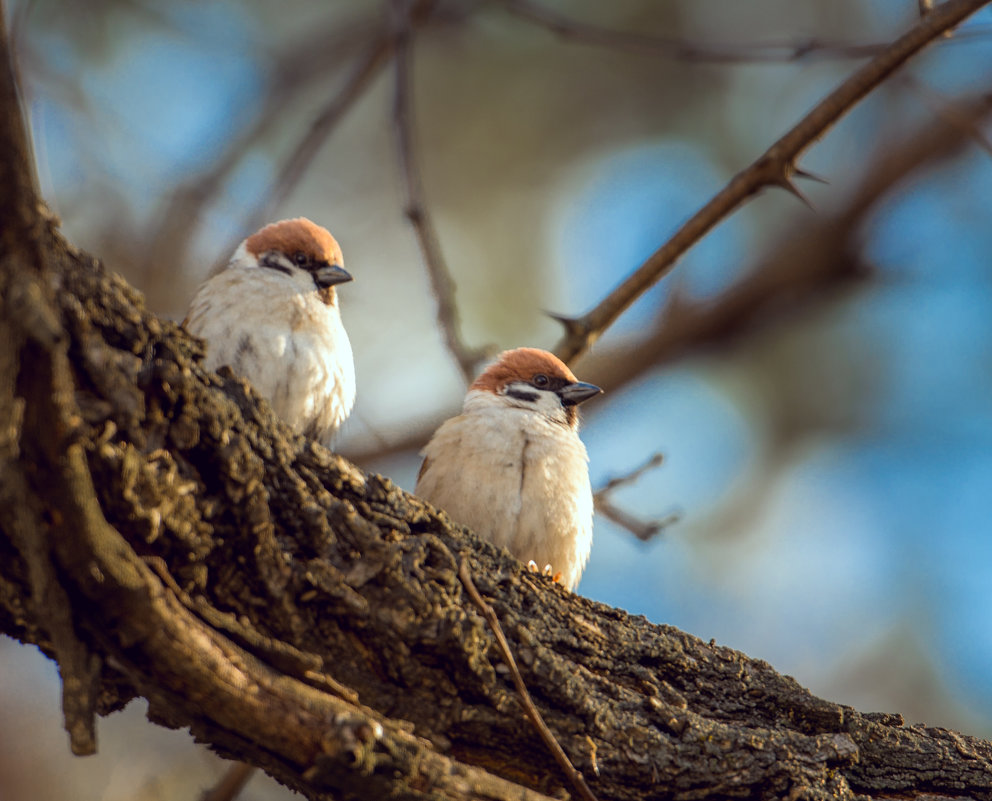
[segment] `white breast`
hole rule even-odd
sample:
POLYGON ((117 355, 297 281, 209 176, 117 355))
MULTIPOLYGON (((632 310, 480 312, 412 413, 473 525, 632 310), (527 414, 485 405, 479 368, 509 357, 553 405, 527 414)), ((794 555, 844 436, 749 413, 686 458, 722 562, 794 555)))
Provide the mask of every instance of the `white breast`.
POLYGON ((327 306, 311 288, 304 292, 288 277, 272 270, 256 269, 228 269, 204 283, 193 300, 187 319, 188 331, 207 340, 206 366, 213 370, 225 364, 249 380, 258 392, 269 400, 275 413, 297 430, 326 443, 350 412, 356 395, 352 350, 336 306, 327 306))
POLYGON ((541 567, 549 563, 570 590, 577 585, 591 548, 593 507, 585 447, 574 430, 525 409, 512 408, 474 396, 492 395, 474 390, 466 404, 467 412, 443 423, 423 452, 426 462, 415 493, 448 512, 450 516, 496 544, 507 548, 522 561, 534 560, 541 567))

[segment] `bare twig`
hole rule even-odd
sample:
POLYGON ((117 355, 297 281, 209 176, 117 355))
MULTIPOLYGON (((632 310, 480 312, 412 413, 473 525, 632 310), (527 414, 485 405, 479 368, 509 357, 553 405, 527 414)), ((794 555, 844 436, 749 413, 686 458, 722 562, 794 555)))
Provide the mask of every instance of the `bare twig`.
POLYGON ((553 734, 547 726, 532 700, 521 675, 495 612, 489 604, 485 602, 474 583, 467 559, 461 558, 459 566, 459 578, 471 598, 480 610, 491 628, 504 661, 510 672, 525 712, 535 729, 579 794, 586 801, 598 801, 581 774, 573 765, 553 734))
POLYGON ((636 481, 647 472, 660 466, 663 462, 663 454, 655 453, 643 464, 625 474, 611 478, 601 488, 594 492, 593 499, 596 512, 629 531, 642 541, 650 540, 665 528, 680 519, 679 513, 674 512, 661 519, 645 521, 634 516, 615 505, 610 498, 611 493, 618 488, 636 481))
POLYGON ((272 76, 254 119, 241 135, 233 140, 213 165, 206 171, 177 187, 168 199, 161 214, 156 215, 156 226, 150 235, 143 237, 140 251, 147 258, 143 268, 151 277, 158 273, 172 275, 159 269, 162 264, 184 264, 197 224, 204 216, 203 210, 215 199, 244 157, 270 134, 271 130, 286 119, 286 110, 313 81, 334 71, 358 49, 358 44, 368 38, 375 29, 371 20, 363 19, 347 24, 335 23, 333 29, 316 31, 309 40, 301 42, 295 39, 289 49, 276 57, 272 76))
POLYGON ((234 801, 257 770, 252 766, 245 763, 234 763, 228 766, 220 780, 212 787, 202 794, 200 801, 234 801))
POLYGON ((869 268, 859 256, 857 236, 866 218, 884 197, 909 176, 959 155, 972 139, 969 130, 992 118, 992 93, 955 102, 962 124, 953 124, 940 116, 902 140, 886 135, 844 205, 834 213, 819 215, 800 237, 790 233, 757 259, 738 281, 715 298, 700 301, 672 300, 659 314, 646 336, 633 344, 625 343, 591 353, 583 364, 583 375, 615 392, 657 365, 671 363, 705 347, 726 347, 758 327, 793 318, 814 303, 825 303, 869 276, 869 268))
POLYGON ((511 14, 573 42, 631 52, 658 54, 685 61, 731 64, 735 63, 776 62, 795 61, 813 54, 818 54, 846 58, 858 58, 873 55, 885 49, 887 42, 862 43, 836 42, 812 38, 795 41, 770 41, 739 44, 694 42, 680 37, 668 37, 615 30, 573 19, 532 0, 501 0, 501 5, 511 14))
MULTIPOLYGON (((941 117, 900 141, 886 135, 886 143, 871 160, 843 208, 832 214, 819 214, 814 223, 798 235, 792 233, 758 256, 739 281, 716 297, 696 302, 674 292, 644 336, 633 345, 627 341, 587 355, 582 372, 588 379, 615 392, 657 365, 671 363, 705 347, 726 347, 757 328, 790 319, 813 304, 827 302, 869 276, 868 268, 858 256, 855 236, 866 216, 889 191, 917 170, 937 165, 958 154, 971 138, 966 132, 978 129, 992 114, 992 94, 953 101, 962 124, 953 124, 941 117)), ((343 453, 347 459, 362 465, 422 447, 436 428, 457 410, 452 407, 408 425, 401 437, 382 443, 361 444, 343 453)))
POLYGON ((627 530, 640 540, 646 542, 651 540, 666 528, 681 519, 681 513, 673 511, 663 518, 645 521, 616 506, 607 498, 598 498, 594 497, 594 503, 596 512, 617 525, 627 530))
MULTIPOLYGON (((296 186, 334 128, 352 106, 365 92, 389 60, 395 45, 395 36, 387 22, 361 56, 354 63, 350 73, 337 93, 329 99, 277 171, 278 178, 270 191, 266 193, 247 218, 242 232, 252 232, 269 220, 274 211, 296 186)), ((430 17, 437 0, 414 0, 409 14, 410 24, 415 26, 424 22, 430 17)), ((232 252, 240 237, 224 250, 225 254, 232 252)))
POLYGON ((797 158, 826 132, 863 97, 926 45, 967 18, 991 0, 949 0, 928 15, 916 26, 848 78, 751 165, 736 176, 642 265, 588 313, 579 318, 562 320, 567 332, 555 349, 556 355, 569 363, 589 348, 601 335, 636 299, 674 267, 676 260, 709 231, 762 188, 776 185, 802 198, 792 179, 799 173, 796 166, 797 158))
POLYGON ((664 460, 663 454, 659 452, 655 452, 645 463, 622 475, 610 478, 603 487, 596 491, 595 496, 603 496, 622 486, 633 483, 640 479, 645 473, 661 466, 664 460))
POLYGON ((278 178, 269 192, 265 194, 250 215, 244 229, 252 232, 269 219, 273 212, 297 185, 319 150, 342 117, 362 95, 387 61, 392 48, 392 40, 388 34, 380 34, 356 61, 342 87, 325 105, 311 123, 305 134, 284 161, 277 172, 278 178))
POLYGON ((395 38, 395 87, 393 117, 405 191, 405 214, 414 229, 437 303, 437 319, 447 348, 457 363, 467 384, 471 382, 478 364, 484 357, 484 351, 467 347, 461 337, 458 311, 455 301, 455 285, 442 253, 437 232, 427 205, 417 153, 414 143, 414 122, 411 101, 413 93, 412 78, 411 20, 408 0, 394 0, 393 4, 396 21, 395 38))

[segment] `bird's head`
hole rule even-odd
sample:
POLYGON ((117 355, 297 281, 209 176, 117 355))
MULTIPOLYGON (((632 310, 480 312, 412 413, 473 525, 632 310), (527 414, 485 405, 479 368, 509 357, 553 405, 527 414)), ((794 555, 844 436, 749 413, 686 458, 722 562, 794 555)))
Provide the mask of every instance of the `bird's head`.
POLYGON ((232 258, 230 266, 238 268, 258 268, 276 271, 287 276, 300 286, 301 291, 317 291, 326 304, 333 305, 335 301, 335 285, 353 280, 352 275, 344 269, 341 249, 334 237, 324 228, 305 218, 294 218, 267 225, 243 241, 232 258))
POLYGON ((548 351, 532 348, 516 348, 502 353, 472 384, 469 395, 489 393, 505 406, 525 409, 542 414, 551 420, 574 429, 578 424, 577 405, 601 393, 599 386, 579 381, 562 361, 548 351))

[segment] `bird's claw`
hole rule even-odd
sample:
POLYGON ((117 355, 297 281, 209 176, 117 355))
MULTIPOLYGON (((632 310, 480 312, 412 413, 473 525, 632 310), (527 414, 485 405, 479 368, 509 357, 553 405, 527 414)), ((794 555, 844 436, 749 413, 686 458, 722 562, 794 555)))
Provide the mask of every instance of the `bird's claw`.
POLYGON ((554 572, 551 564, 546 564, 543 569, 539 569, 538 564, 533 560, 529 560, 527 564, 527 570, 532 573, 539 573, 543 576, 550 578, 554 583, 562 583, 562 576, 561 572, 554 572))

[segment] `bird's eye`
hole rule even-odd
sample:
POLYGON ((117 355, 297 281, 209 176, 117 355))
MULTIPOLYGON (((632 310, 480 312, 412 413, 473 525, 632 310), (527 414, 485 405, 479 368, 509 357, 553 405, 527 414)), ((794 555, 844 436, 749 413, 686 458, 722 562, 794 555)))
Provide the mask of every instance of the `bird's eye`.
POLYGON ((298 251, 294 254, 293 259, 297 265, 302 266, 306 265, 308 261, 307 255, 302 251, 298 251))
POLYGON ((533 378, 532 382, 535 387, 543 387, 547 386, 549 382, 549 378, 544 374, 536 374, 533 378))

